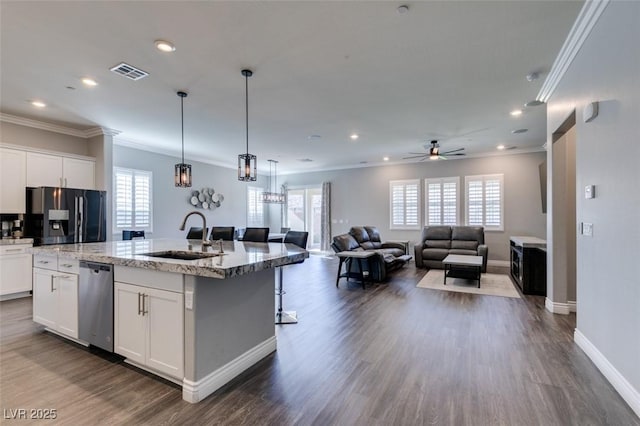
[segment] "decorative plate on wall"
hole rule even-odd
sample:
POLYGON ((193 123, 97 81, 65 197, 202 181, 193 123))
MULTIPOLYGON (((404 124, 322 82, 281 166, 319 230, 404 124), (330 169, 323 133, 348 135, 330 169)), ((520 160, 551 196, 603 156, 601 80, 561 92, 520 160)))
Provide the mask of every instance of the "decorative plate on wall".
POLYGON ((200 191, 196 190, 192 191, 190 196, 188 200, 188 203, 198 208, 213 210, 216 208, 220 207, 222 202, 224 198, 223 194, 218 193, 217 194, 213 188, 202 188, 200 191))

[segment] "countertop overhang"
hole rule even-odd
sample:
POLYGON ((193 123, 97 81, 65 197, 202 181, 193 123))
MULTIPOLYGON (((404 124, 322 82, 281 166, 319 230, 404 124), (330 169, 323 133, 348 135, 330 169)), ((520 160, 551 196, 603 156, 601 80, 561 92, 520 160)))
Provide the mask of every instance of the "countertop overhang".
MULTIPOLYGON (((307 251, 292 244, 276 243, 260 243, 236 241, 224 241, 222 245, 224 253, 220 255, 196 260, 184 260, 153 257, 144 254, 166 251, 191 251, 199 254, 203 251, 199 241, 176 239, 149 239, 147 240, 113 241, 107 242, 52 245, 39 246, 28 249, 35 254, 55 254, 61 257, 160 271, 177 273, 222 279, 249 274, 253 272, 304 261, 310 255, 307 251)), ((219 253, 219 243, 206 248, 208 253, 214 254, 219 253)))

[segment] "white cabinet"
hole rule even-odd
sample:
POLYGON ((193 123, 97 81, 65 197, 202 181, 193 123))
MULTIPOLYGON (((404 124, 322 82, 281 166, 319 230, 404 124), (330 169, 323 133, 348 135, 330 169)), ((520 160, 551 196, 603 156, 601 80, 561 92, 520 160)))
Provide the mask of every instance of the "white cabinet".
POLYGON ((0 213, 6 214, 17 213, 25 213, 25 198, 26 176, 26 152, 22 151, 4 148, 0 148, 0 180, 1 184, 0 193, 0 213))
POLYGON ((33 320, 49 328, 67 336, 78 339, 78 275, 67 271, 56 271, 57 261, 56 256, 35 255, 34 260, 35 267, 33 269, 33 320))
POLYGON ((141 365, 176 378, 182 379, 184 375, 184 323, 183 294, 175 292, 118 282, 114 283, 114 306, 115 320, 114 324, 115 342, 114 351, 141 365))
POLYGON ((25 251, 32 244, 25 244, 13 245, 0 246, 0 296, 24 292, 28 292, 32 290, 32 255, 25 251))
POLYGON ((32 187, 43 186, 65 187, 87 189, 95 189, 95 161, 34 152, 26 152, 26 186, 32 187))

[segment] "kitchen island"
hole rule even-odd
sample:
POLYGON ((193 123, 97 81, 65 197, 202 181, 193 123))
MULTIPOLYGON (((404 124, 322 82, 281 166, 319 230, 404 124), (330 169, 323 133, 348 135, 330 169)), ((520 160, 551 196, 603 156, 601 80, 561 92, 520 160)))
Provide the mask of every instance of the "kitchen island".
POLYGON ((207 252, 194 240, 153 239, 34 247, 34 321, 44 324, 49 330, 80 343, 77 332, 77 286, 82 285, 75 276, 75 308, 73 293, 73 276, 78 270, 78 262, 87 261, 113 264, 114 277, 114 351, 125 357, 127 362, 181 385, 183 390, 183 399, 193 403, 198 402, 271 353, 276 350, 274 315, 275 270, 281 266, 302 261, 308 257, 308 252, 292 244, 226 241, 206 248, 207 252), (60 288, 60 300, 48 299, 60 288), (173 257, 203 257, 192 260, 178 259, 173 257), (59 307, 59 313, 50 308, 55 305, 59 307))

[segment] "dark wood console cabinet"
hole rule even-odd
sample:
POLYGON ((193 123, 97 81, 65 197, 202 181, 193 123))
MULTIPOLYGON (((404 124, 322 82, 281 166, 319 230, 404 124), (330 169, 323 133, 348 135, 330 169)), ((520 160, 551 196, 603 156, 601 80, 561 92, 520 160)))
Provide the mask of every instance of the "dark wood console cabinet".
POLYGON ((521 246, 511 240, 510 245, 511 260, 510 265, 511 275, 520 288, 523 294, 546 296, 546 250, 541 248, 521 246))

